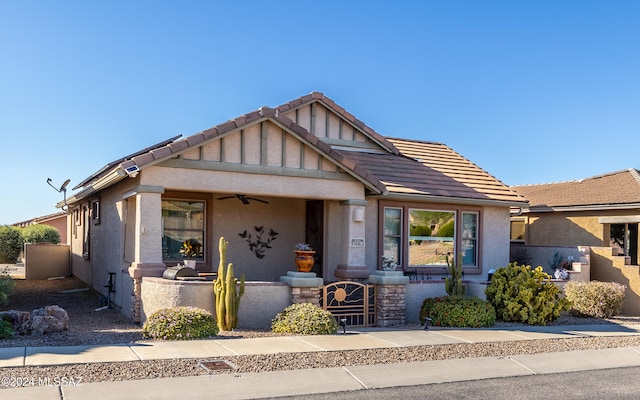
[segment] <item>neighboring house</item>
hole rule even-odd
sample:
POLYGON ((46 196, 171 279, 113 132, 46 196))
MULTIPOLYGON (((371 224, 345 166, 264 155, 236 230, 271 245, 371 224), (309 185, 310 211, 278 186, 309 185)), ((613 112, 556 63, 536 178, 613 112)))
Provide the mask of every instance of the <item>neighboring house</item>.
POLYGON ((613 247, 617 255, 628 257, 630 264, 638 265, 638 224, 640 220, 640 172, 634 168, 573 181, 511 187, 529 201, 529 207, 522 210, 520 214, 512 217, 512 241, 520 241, 527 245, 540 246, 580 246, 613 247))
POLYGON ((60 244, 68 244, 67 225, 68 212, 60 212, 56 213, 31 219, 13 224, 13 226, 19 227, 23 228, 30 225, 39 224, 47 225, 56 228, 60 235, 60 244))
POLYGON ((115 290, 112 301, 135 320, 138 316, 142 276, 161 276, 166 267, 182 263, 181 246, 186 239, 196 239, 196 268, 201 271, 216 271, 218 260, 218 238, 224 236, 228 241, 227 260, 233 262, 237 275, 245 272, 247 280, 276 281, 294 267, 294 244, 307 241, 317 252, 314 272, 328 282, 344 278, 366 278, 372 271, 382 268, 382 256, 393 257, 403 268, 421 268, 438 281, 446 270, 446 257, 462 256, 466 279, 486 280, 487 270, 506 265, 509 260, 509 208, 525 206, 524 199, 495 178, 443 144, 383 137, 321 93, 315 92, 275 108, 264 107, 185 138, 175 137, 113 162, 81 182, 67 202, 71 216, 72 273, 104 294, 110 272, 115 274, 115 290))
POLYGON ((585 280, 614 281, 628 286, 622 313, 628 315, 640 315, 640 282, 638 254, 639 241, 638 228, 640 221, 640 172, 636 169, 628 169, 573 181, 511 187, 529 201, 529 207, 520 210, 511 217, 511 236, 513 249, 530 249, 534 246, 543 247, 571 247, 584 246, 590 250, 585 255, 589 258, 590 272, 585 280))

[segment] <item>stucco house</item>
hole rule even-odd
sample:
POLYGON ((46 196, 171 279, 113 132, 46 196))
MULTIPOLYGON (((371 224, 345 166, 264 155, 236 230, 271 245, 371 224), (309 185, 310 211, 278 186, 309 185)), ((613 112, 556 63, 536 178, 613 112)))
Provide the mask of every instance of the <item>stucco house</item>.
POLYGON ((12 224, 12 226, 25 228, 25 227, 36 224, 41 224, 50 226, 54 228, 59 232, 60 236, 60 244, 68 244, 67 231, 67 213, 63 211, 59 212, 43 216, 36 217, 29 220, 19 222, 12 224))
POLYGON ((570 247, 583 246, 590 265, 589 280, 614 281, 624 284, 629 288, 623 306, 623 313, 630 315, 640 315, 640 281, 638 255, 638 225, 640 221, 640 172, 636 169, 628 169, 595 176, 584 179, 563 182, 518 186, 512 186, 514 190, 529 201, 529 206, 516 210, 511 219, 511 237, 513 248, 550 247, 570 247))
POLYGON ((511 187, 529 201, 529 206, 512 218, 512 240, 522 242, 528 245, 547 246, 602 246, 615 248, 616 255, 628 257, 629 264, 638 265, 638 224, 640 220, 640 172, 634 168, 600 175, 584 179, 562 182, 511 187))
POLYGON ((264 107, 187 137, 175 137, 110 163, 78 184, 66 202, 70 213, 71 272, 104 294, 110 272, 116 279, 112 302, 136 320, 141 278, 161 275, 166 268, 182 262, 181 247, 185 240, 194 240, 197 271, 216 271, 218 260, 217 240, 223 235, 229 243, 226 259, 233 262, 237 274, 245 273, 248 281, 275 281, 294 268, 294 244, 306 241, 316 250, 314 272, 328 282, 343 279, 361 279, 382 266, 382 255, 392 259, 405 269, 420 268, 424 276, 439 279, 445 271, 445 258, 462 255, 466 279, 486 280, 487 270, 508 264, 510 208, 525 206, 524 198, 444 144, 386 137, 379 134, 323 94, 315 92, 274 108, 264 107))

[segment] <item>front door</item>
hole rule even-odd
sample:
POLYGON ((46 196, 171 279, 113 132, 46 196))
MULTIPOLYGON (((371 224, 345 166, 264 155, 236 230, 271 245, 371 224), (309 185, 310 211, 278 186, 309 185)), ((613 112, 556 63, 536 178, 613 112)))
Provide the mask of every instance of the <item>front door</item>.
POLYGON ((318 200, 306 201, 306 241, 311 247, 316 252, 314 256, 315 262, 311 272, 315 272, 318 277, 323 277, 322 273, 323 259, 323 244, 324 208, 324 201, 318 200))

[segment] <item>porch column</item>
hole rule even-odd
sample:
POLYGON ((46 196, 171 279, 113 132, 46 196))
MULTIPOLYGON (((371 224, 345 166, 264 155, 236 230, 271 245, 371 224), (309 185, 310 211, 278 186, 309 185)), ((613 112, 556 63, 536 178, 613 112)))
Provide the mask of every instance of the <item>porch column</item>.
POLYGON ((324 282, 322 278, 318 278, 315 273, 308 273, 302 272, 288 271, 286 276, 281 276, 279 281, 286 282, 291 289, 291 304, 306 303, 310 303, 320 307, 321 292, 324 282))
POLYGON ((402 271, 386 271, 376 270, 369 278, 370 284, 377 285, 376 296, 376 319, 378 327, 401 326, 406 323, 406 286, 409 282, 409 277, 403 275, 402 271))
POLYGON ((343 242, 340 248, 341 255, 340 262, 335 272, 335 276, 342 279, 367 279, 369 275, 369 271, 366 265, 365 220, 365 211, 367 204, 366 200, 352 199, 341 202, 343 216, 342 220, 344 224, 343 228, 345 233, 343 242))
MULTIPOLYGON (((133 236, 134 247, 133 252, 133 261, 128 269, 129 274, 133 280, 133 287, 131 307, 131 316, 134 322, 140 322, 141 293, 140 293, 142 277, 147 277, 151 276, 160 277, 166 268, 162 258, 162 227, 161 196, 164 191, 163 187, 139 185, 132 191, 125 194, 124 198, 134 198, 135 210, 133 236)), ((134 211, 129 209, 129 213, 134 211)))

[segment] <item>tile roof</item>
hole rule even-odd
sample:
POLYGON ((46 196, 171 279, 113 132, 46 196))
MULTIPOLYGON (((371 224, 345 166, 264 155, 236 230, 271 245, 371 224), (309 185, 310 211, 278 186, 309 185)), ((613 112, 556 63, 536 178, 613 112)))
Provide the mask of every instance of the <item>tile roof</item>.
POLYGON ((381 181, 385 186, 389 194, 402 195, 414 195, 427 196, 432 199, 439 198, 460 198, 467 199, 524 203, 525 200, 507 186, 444 144, 394 138, 386 139, 401 151, 399 155, 391 154, 376 154, 361 152, 351 152, 341 151, 350 159, 381 181))
MULTIPOLYGON (((73 200, 78 200, 91 191, 90 186, 102 178, 114 173, 119 169, 143 168, 173 157, 194 146, 264 120, 270 120, 287 130, 328 158, 366 185, 370 192, 380 194, 413 195, 451 199, 458 198, 523 204, 525 200, 503 183, 443 144, 383 137, 323 94, 317 91, 274 108, 264 107, 182 139, 177 136, 112 162, 74 188, 85 187, 73 200), (283 114, 314 102, 319 102, 365 134, 384 151, 378 152, 337 150, 283 114)), ((112 183, 124 178, 124 174, 119 174, 119 178, 107 181, 112 183)))
POLYGON ((555 207, 583 207, 587 206, 603 208, 620 207, 626 205, 633 205, 637 207, 640 202, 640 173, 636 168, 608 173, 584 179, 563 182, 516 186, 511 187, 530 202, 530 211, 548 209, 555 207))

